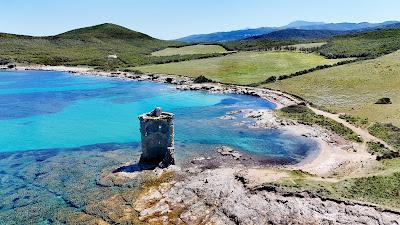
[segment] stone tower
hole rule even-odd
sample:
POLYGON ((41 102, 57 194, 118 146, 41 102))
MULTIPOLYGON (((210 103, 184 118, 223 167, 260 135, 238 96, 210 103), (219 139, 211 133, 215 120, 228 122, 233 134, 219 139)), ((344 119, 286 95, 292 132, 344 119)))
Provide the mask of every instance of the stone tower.
POLYGON ((144 164, 157 165, 161 167, 167 167, 175 164, 174 147, 174 130, 173 119, 174 115, 172 113, 162 112, 160 107, 156 107, 152 112, 143 114, 139 116, 140 124, 141 139, 142 151, 141 157, 139 163, 144 164))

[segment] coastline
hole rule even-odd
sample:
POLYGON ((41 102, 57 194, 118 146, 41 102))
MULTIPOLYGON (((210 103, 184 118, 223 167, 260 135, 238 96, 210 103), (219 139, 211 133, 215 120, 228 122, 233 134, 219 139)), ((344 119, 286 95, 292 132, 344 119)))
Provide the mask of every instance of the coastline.
MULTIPOLYGON (((365 160, 372 159, 372 156, 363 149, 361 145, 356 145, 344 139, 333 133, 318 127, 302 125, 292 121, 278 119, 274 113, 269 113, 261 112, 261 117, 253 117, 258 121, 250 128, 265 128, 274 129, 278 128, 288 133, 306 137, 318 143, 319 147, 317 150, 311 153, 304 159, 295 165, 285 166, 285 168, 302 170, 320 176, 328 176, 332 174, 341 166, 349 164, 357 164, 361 163, 365 160), (349 159, 353 160, 350 163, 349 159)), ((216 83, 194 83, 193 79, 183 76, 160 74, 137 74, 126 72, 114 72, 96 71, 89 67, 48 66, 42 65, 18 65, 12 69, 4 69, 7 71, 24 71, 28 70, 41 71, 50 71, 65 72, 77 75, 100 76, 136 81, 148 81, 173 85, 178 90, 183 90, 206 91, 213 93, 227 93, 256 96, 272 103, 279 109, 291 105, 303 102, 294 97, 282 92, 260 88, 235 85, 216 83)))
MULTIPOLYGON (((287 134, 301 136, 318 143, 318 149, 310 153, 299 163, 292 165, 269 166, 252 164, 252 158, 245 155, 235 158, 236 150, 227 154, 216 151, 214 155, 190 159, 188 164, 160 169, 137 171, 116 171, 121 168, 132 165, 133 161, 127 159, 123 154, 134 154, 126 151, 106 153, 107 157, 115 158, 120 153, 119 160, 111 165, 99 167, 99 171, 92 174, 96 187, 103 192, 108 188, 118 187, 118 193, 112 193, 99 202, 91 197, 90 204, 101 207, 83 212, 82 215, 89 215, 102 221, 125 222, 125 220, 161 224, 262 224, 269 222, 276 224, 284 224, 296 221, 307 225, 310 221, 317 224, 321 221, 338 222, 345 220, 355 223, 361 218, 365 221, 393 221, 400 218, 400 212, 373 204, 343 199, 331 199, 317 193, 302 191, 292 193, 273 185, 277 182, 294 179, 292 173, 305 174, 309 180, 329 182, 336 182, 344 178, 364 175, 363 170, 375 162, 374 157, 365 151, 365 146, 351 142, 319 126, 308 126, 292 120, 278 117, 273 109, 244 109, 230 112, 219 118, 228 120, 232 117, 247 119, 251 119, 251 123, 246 123, 249 129, 278 129, 287 134)), ((293 104, 297 104, 301 101, 282 93, 265 89, 213 83, 195 84, 190 78, 178 76, 155 74, 135 74, 119 72, 109 72, 93 71, 89 68, 35 66, 21 67, 11 71, 21 71, 30 70, 67 72, 78 75, 103 76, 127 80, 148 81, 172 84, 177 90, 196 90, 217 93, 231 93, 256 96, 274 103, 277 109, 293 104)), ((53 165, 58 169, 59 164, 56 160, 53 165)))
POLYGON ((108 72, 95 70, 89 67, 79 67, 57 66, 35 65, 28 65, 20 66, 18 65, 12 69, 2 68, 7 71, 24 71, 28 70, 41 71, 50 71, 65 72, 80 75, 101 76, 137 81, 150 81, 160 83, 172 84, 179 90, 199 90, 217 93, 229 93, 247 95, 256 96, 275 104, 277 109, 279 109, 289 105, 300 103, 301 101, 287 94, 272 90, 261 88, 243 86, 231 84, 213 83, 194 83, 192 78, 183 76, 164 74, 138 74, 127 72, 108 72))

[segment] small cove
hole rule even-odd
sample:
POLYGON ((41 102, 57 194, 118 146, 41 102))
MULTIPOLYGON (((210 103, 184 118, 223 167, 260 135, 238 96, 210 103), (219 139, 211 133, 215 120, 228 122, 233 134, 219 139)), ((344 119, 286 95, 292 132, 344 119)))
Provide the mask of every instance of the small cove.
POLYGON ((170 85, 147 82, 128 81, 94 76, 77 76, 62 72, 20 71, 18 72, 0 72, 0 200, 0 221, 10 224, 47 224, 51 221, 65 222, 84 212, 91 216, 106 218, 107 213, 115 212, 111 205, 101 209, 100 203, 122 193, 134 196, 136 187, 140 186, 140 179, 135 179, 121 186, 102 181, 101 174, 105 171, 111 171, 119 166, 137 162, 140 155, 140 142, 139 125, 137 116, 151 110, 156 106, 161 106, 164 110, 175 113, 175 143, 178 164, 192 157, 216 154, 214 150, 216 146, 227 145, 251 157, 259 159, 260 163, 289 164, 298 163, 317 149, 318 144, 304 137, 289 134, 280 130, 251 129, 245 124, 237 123, 245 119, 225 120, 219 118, 229 112, 244 109, 274 109, 273 104, 256 97, 231 94, 215 94, 199 91, 179 91, 170 85))
POLYGON ((148 82, 126 81, 117 79, 91 76, 77 76, 62 72, 24 71, 20 72, 0 72, 0 140, 1 152, 10 152, 31 150, 78 148, 84 146, 113 143, 124 144, 140 142, 139 125, 137 116, 151 110, 157 106, 161 106, 163 110, 175 113, 175 124, 177 147, 177 154, 180 155, 179 142, 183 147, 197 144, 208 145, 229 145, 239 150, 271 157, 287 157, 296 161, 300 160, 311 150, 315 149, 315 143, 310 142, 304 138, 286 134, 278 130, 250 129, 244 125, 237 125, 233 120, 223 120, 219 118, 228 112, 247 108, 256 109, 265 108, 272 109, 276 107, 271 103, 255 97, 231 94, 214 94, 197 91, 179 91, 168 85, 148 82))

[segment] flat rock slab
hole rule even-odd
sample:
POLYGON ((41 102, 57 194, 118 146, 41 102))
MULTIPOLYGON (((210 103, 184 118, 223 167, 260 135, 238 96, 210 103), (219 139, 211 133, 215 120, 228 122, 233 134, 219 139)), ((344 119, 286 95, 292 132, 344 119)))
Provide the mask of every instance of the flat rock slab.
MULTIPOLYGON (((158 202, 152 202, 146 209, 139 211, 144 221, 150 222, 147 218, 152 218, 152 222, 163 224, 252 224, 256 225, 261 224, 334 224, 363 225, 368 224, 391 225, 400 223, 400 214, 392 212, 383 211, 371 206, 353 204, 328 200, 307 196, 300 197, 298 196, 282 195, 276 192, 263 190, 248 190, 240 180, 236 179, 237 169, 222 168, 220 169, 207 170, 174 183, 168 190, 163 190, 162 196, 158 202)), ((257 171, 249 171, 249 177, 253 177, 257 171)), ((145 193, 138 201, 143 201, 147 194, 145 193)), ((275 174, 264 173, 265 176, 270 177, 275 174)), ((149 192, 150 197, 155 195, 149 192)))
POLYGON ((222 147, 218 147, 217 146, 216 151, 219 153, 224 156, 232 156, 235 160, 239 160, 242 156, 243 155, 238 152, 239 151, 235 151, 231 148, 226 146, 220 146, 222 147))

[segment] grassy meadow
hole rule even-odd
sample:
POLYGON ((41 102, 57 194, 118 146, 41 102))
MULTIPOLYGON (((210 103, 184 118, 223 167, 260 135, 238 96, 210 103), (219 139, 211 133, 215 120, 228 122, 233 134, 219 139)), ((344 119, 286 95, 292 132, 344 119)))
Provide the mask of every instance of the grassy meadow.
POLYGON ((200 44, 196 45, 193 45, 181 47, 171 47, 167 48, 157 51, 151 53, 152 56, 164 56, 183 55, 187 55, 204 54, 223 53, 227 53, 228 51, 223 47, 219 45, 209 45, 200 44))
POLYGON ((261 82, 271 76, 276 76, 283 75, 325 64, 333 64, 339 61, 338 59, 327 59, 315 54, 309 54, 297 52, 274 51, 272 52, 241 52, 221 57, 203 59, 174 63, 155 65, 148 65, 133 68, 144 72, 183 75, 194 77, 203 75, 214 81, 226 83, 239 84, 243 85, 261 82))
POLYGON ((392 123, 397 126, 400 126, 400 51, 378 58, 335 67, 313 72, 308 74, 268 84, 262 85, 265 87, 281 90, 301 96, 310 101, 316 104, 338 112, 342 112, 364 118, 368 118, 370 122, 377 122, 392 123), (393 103, 388 105, 374 104, 377 100, 384 97, 389 97, 393 103))

